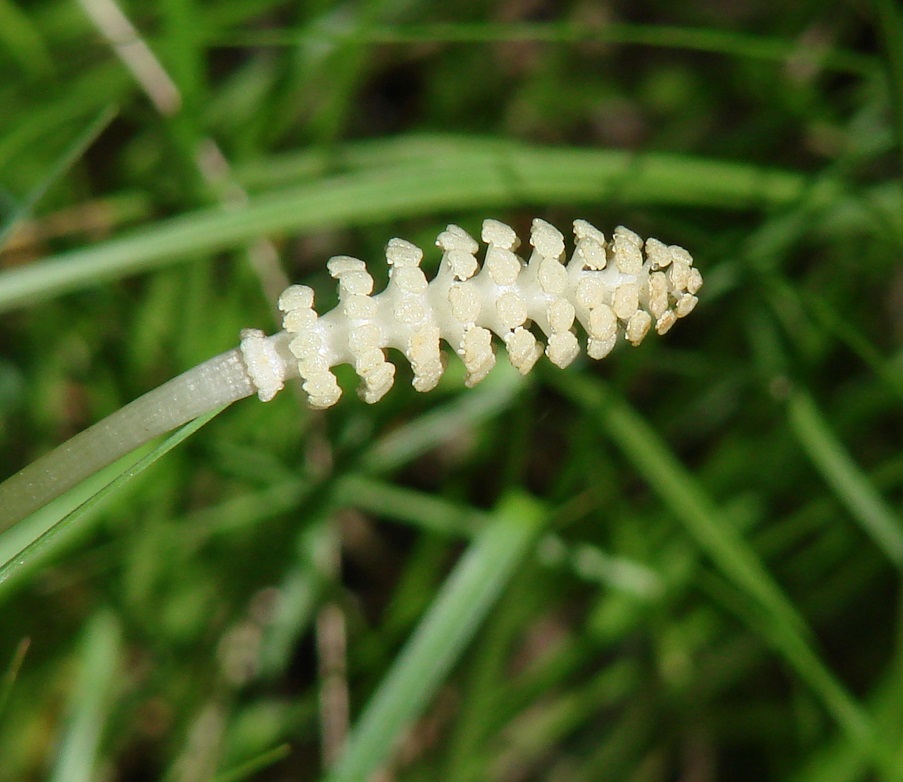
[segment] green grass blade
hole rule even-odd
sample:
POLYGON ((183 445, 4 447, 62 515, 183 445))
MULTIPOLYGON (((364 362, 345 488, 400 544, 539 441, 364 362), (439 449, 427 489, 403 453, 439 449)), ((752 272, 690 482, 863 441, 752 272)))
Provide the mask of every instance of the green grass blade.
POLYGON ((82 521, 77 524, 67 524, 64 520, 107 486, 118 476, 132 468, 151 449, 147 447, 126 456, 77 485, 67 492, 0 534, 0 600, 5 596, 5 592, 63 549, 75 543, 81 535, 91 530, 90 520, 94 517, 90 509, 84 508, 82 521), (53 531, 52 535, 46 539, 40 550, 32 550, 30 556, 23 556, 26 550, 46 533, 53 531))
POLYGON ((0 0, 0 47, 6 55, 15 60, 17 66, 33 77, 52 75, 54 70, 52 57, 39 31, 26 12, 11 0, 0 0))
POLYGON ((30 644, 30 638, 23 638, 16 647, 13 657, 9 665, 0 682, 0 722, 2 722, 3 715, 10 698, 17 679, 30 644))
POLYGON ((433 495, 398 486, 388 482, 359 475, 349 474, 341 479, 335 493, 343 502, 376 515, 384 515, 394 520, 407 522, 421 529, 450 537, 471 536, 485 521, 485 514, 470 507, 457 505, 433 495))
MULTIPOLYGON (((606 23, 602 25, 589 25, 583 22, 511 22, 495 23, 482 21, 469 23, 397 24, 390 27, 376 26, 359 31, 344 31, 332 37, 336 41, 375 44, 540 42, 569 43, 587 41, 635 45, 713 53, 759 60, 781 62, 795 58, 835 70, 873 76, 877 69, 873 58, 852 51, 813 46, 802 50, 799 41, 712 29, 655 25, 606 23)), ((246 46, 293 46, 307 35, 306 31, 295 29, 214 33, 207 36, 207 41, 221 45, 246 46)))
POLYGON ((106 107, 73 142, 72 142, 52 168, 22 201, 0 228, 0 249, 4 245, 10 234, 19 221, 31 215, 33 209, 53 184, 64 176, 69 170, 85 153, 98 137, 109 125, 116 113, 114 107, 106 107))
POLYGON ((51 782, 91 782, 99 771, 101 734, 104 726, 110 719, 112 695, 118 679, 118 664, 120 653, 120 628, 112 613, 102 612, 95 615, 86 629, 82 651, 81 667, 75 687, 70 696, 68 719, 53 772, 50 778, 51 782))
POLYGON ((795 297, 807 310, 822 328, 844 344, 860 358, 891 391, 903 401, 903 371, 880 352, 873 342, 869 340, 855 322, 847 318, 828 302, 816 294, 805 291, 797 291, 788 283, 784 283, 782 293, 795 297))
POLYGON ((250 778, 258 772, 291 755, 291 746, 287 744, 282 744, 246 762, 234 769, 218 774, 213 782, 240 782, 250 778))
MULTIPOLYGON (((223 408, 202 416, 187 424, 168 437, 145 456, 123 470, 121 465, 114 465, 93 477, 89 486, 91 494, 73 510, 70 502, 65 502, 68 495, 63 495, 61 504, 51 503, 34 516, 41 516, 39 523, 32 525, 27 518, 0 536, 2 551, 0 570, 0 593, 9 587, 11 579, 53 550, 65 533, 82 523, 97 506, 143 472, 184 440, 219 414, 223 408), (30 536, 24 539, 19 536, 11 537, 18 529, 30 530, 30 536), (109 474, 118 470, 118 475, 111 480, 109 474)), ((85 490, 82 485, 73 490, 78 497, 85 490)))
POLYGON ((330 585, 332 561, 334 545, 333 534, 326 518, 316 518, 300 535, 296 545, 297 549, 296 560, 290 568, 280 584, 280 598, 260 642, 259 665, 262 677, 273 677, 283 672, 302 634, 313 621, 324 596, 330 585))
POLYGON ((485 529, 481 531, 446 582, 442 590, 373 696, 351 735, 346 749, 329 778, 333 782, 348 782, 366 779, 386 761, 402 734, 419 716, 471 639, 530 547, 542 522, 542 509, 533 501, 524 496, 510 496, 499 505, 485 529))
POLYGON ((873 4, 878 20, 878 27, 883 39, 885 57, 887 61, 887 74, 888 84, 895 99, 893 105, 895 113, 898 149, 899 153, 903 158, 903 53, 900 46, 901 37, 903 37, 903 14, 900 10, 899 5, 891 0, 874 0, 873 4))
POLYGON ((188 109, 182 114, 189 114, 197 111, 196 106, 204 99, 206 91, 204 58, 206 53, 201 45, 199 36, 205 25, 201 18, 201 13, 194 0, 163 0, 159 5, 165 31, 159 48, 168 69, 168 74, 178 86, 179 92, 188 109))
POLYGON ((884 769, 885 757, 870 719, 866 713, 812 650, 808 641, 809 630, 792 604, 764 567, 754 551, 720 514, 714 503, 654 430, 624 401, 602 384, 573 375, 556 378, 556 388, 582 406, 603 428, 684 525, 692 537, 728 580, 757 607, 761 615, 756 623, 766 627, 773 644, 811 687, 851 741, 871 757, 876 765, 884 769))
POLYGON ((490 419, 509 406, 513 398, 523 387, 526 381, 508 362, 500 362, 478 388, 455 398, 445 405, 419 416, 403 426, 391 431, 373 444, 361 458, 361 467, 366 471, 383 472, 405 464, 423 452, 457 436, 463 428, 490 419))
POLYGON ((555 380, 556 388, 578 403, 601 424, 603 428, 670 508, 725 576, 779 623, 793 633, 805 632, 805 624, 792 604, 773 580, 755 553, 723 517, 712 501, 659 436, 628 404, 610 389, 589 379, 571 374, 555 380))
MULTIPOLYGON (((486 522, 486 513, 473 507, 457 504, 436 496, 360 475, 349 474, 341 479, 336 487, 336 495, 342 498, 342 503, 390 520, 409 524, 416 528, 449 537, 472 537, 486 522)), ((557 535, 546 533, 537 543, 537 557, 546 567, 565 567, 581 579, 627 593, 635 597, 648 600, 660 597, 664 590, 662 580, 654 570, 628 558, 613 556, 596 546, 585 544, 568 545, 557 535)))
POLYGON ((903 526, 900 519, 871 484, 841 443, 809 393, 796 387, 788 400, 788 417, 791 428, 803 450, 829 486, 863 530, 897 567, 903 567, 903 526))
MULTIPOLYGON (((173 218, 92 247, 71 251, 29 266, 0 273, 0 312, 128 275, 232 248, 263 235, 312 232, 335 226, 361 225, 448 210, 503 208, 528 204, 593 204, 598 202, 699 205, 730 209, 774 206, 796 201, 810 188, 810 179, 795 173, 678 155, 649 154, 645 155, 603 150, 547 149, 512 143, 474 141, 467 146, 426 159, 320 179, 292 189, 254 197, 244 209, 211 208, 173 218)), ((841 191, 832 185, 820 187, 819 198, 833 199, 841 191)))

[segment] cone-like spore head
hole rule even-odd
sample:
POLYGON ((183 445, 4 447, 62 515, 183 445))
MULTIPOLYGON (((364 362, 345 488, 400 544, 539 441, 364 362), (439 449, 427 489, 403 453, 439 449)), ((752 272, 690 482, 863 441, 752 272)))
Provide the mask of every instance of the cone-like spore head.
MULTIPOLYGON (((521 243, 511 227, 492 219, 483 222, 481 238, 485 248, 479 263, 480 244, 460 227, 451 225, 436 239, 443 256, 436 276, 429 282, 420 267, 423 251, 403 239, 392 239, 386 247, 390 281, 384 291, 373 295, 374 282, 363 261, 345 256, 332 257, 326 266, 339 285, 339 306, 321 316, 315 311, 313 289, 293 284, 279 299, 289 352, 313 408, 328 408, 337 402, 342 392, 331 369, 342 363, 352 364, 361 379, 360 394, 366 402, 377 402, 393 385, 396 367, 386 359, 386 348, 400 349, 413 367, 413 385, 419 392, 433 389, 441 377, 448 359, 440 343, 445 342, 464 362, 468 387, 483 380, 495 364, 497 344, 521 373, 527 374, 544 352, 557 367, 567 367, 581 352, 581 334, 589 357, 601 360, 622 340, 638 346, 652 329, 662 335, 695 307, 702 278, 687 250, 652 239, 643 240, 627 228, 617 227, 610 239, 583 219, 573 222, 574 249, 568 258, 562 233, 541 218, 533 221, 528 252, 517 255, 521 243)), ((243 341, 246 357, 260 369, 261 396, 271 397, 282 383, 266 374, 280 359, 274 346, 263 349, 262 334, 249 332, 243 341)))

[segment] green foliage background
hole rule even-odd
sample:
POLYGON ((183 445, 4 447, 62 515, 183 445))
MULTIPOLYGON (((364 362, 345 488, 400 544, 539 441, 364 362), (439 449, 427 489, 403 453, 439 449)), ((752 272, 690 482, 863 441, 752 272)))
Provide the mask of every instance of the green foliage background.
POLYGON ((271 297, 286 278, 315 286, 322 312, 336 296, 324 266, 330 254, 356 254, 385 280, 384 242, 398 235, 425 246, 452 220, 475 233, 488 215, 526 231, 537 215, 565 229, 580 216, 609 232, 617 223, 689 248, 707 279, 697 311, 666 337, 561 371, 545 366, 522 380, 504 363, 471 392, 455 359, 437 391, 420 397, 403 382, 372 409, 349 392, 335 410, 312 414, 291 390, 266 405, 250 399, 95 478, 0 539, 0 776, 6 780, 354 780, 517 780, 787 779, 802 782, 903 779, 903 637, 898 595, 903 552, 903 418, 903 191, 903 17, 893 0, 685 2, 499 2, 175 0, 120 5, 173 81, 181 103, 156 106, 123 62, 138 56, 127 30, 112 47, 85 10, 110 7, 95 0, 0 1, 0 469, 4 476, 162 381, 236 344, 242 327, 278 328, 271 297), (117 483, 39 541, 42 532, 113 479, 117 483))

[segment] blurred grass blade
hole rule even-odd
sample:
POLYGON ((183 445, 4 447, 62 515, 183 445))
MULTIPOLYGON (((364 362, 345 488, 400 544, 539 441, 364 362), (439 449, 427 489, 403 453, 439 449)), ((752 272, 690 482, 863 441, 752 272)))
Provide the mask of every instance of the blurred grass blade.
POLYGON ((10 663, 0 682, 0 723, 2 723, 3 713, 11 695, 23 663, 26 654, 30 645, 30 639, 26 637, 22 639, 16 647, 14 654, 10 663))
POLYGON ((23 71, 32 77, 49 76, 54 73, 53 59, 38 27, 25 11, 14 0, 0 0, 0 50, 23 71))
POLYGON ((894 96, 893 106, 896 122, 898 152, 903 158, 903 52, 900 45, 903 34, 903 15, 898 4, 892 0, 874 0, 873 4, 878 20, 878 29, 882 37, 885 56, 887 63, 887 75, 888 85, 894 96))
POLYGON ((260 771, 290 756, 292 751, 291 744, 282 744, 246 762, 234 769, 219 774, 215 777, 214 782, 240 782, 251 778, 260 771))
POLYGON ((796 297, 823 329, 843 343, 853 352, 884 382, 887 387, 903 401, 903 373, 898 365, 881 354, 877 347, 865 335, 855 322, 848 318, 822 297, 809 291, 798 290, 788 282, 783 282, 782 293, 796 297))
MULTIPOLYGON (((163 456, 221 412, 222 408, 198 418, 176 431, 144 457, 118 474, 115 478, 99 488, 73 510, 66 512, 70 506, 52 503, 33 516, 42 515, 42 523, 34 526, 29 525, 30 516, 0 536, 0 543, 5 547, 3 563, 0 567, 0 592, 11 579, 54 545, 62 534, 81 522, 95 507, 139 475, 163 456), (11 545, 9 537, 21 528, 34 531, 33 536, 24 540, 15 539, 15 545, 11 545), (43 514, 52 507, 56 509, 63 509, 62 513, 57 512, 55 517, 45 518, 43 514)), ((64 500, 68 495, 63 495, 59 500, 64 500)), ((75 487, 74 491, 78 491, 80 487, 75 487)))
POLYGON ((151 451, 151 447, 147 446, 118 460, 106 468, 94 474, 64 494, 50 502, 31 515, 0 534, 0 601, 4 599, 13 582, 18 582, 64 548, 75 543, 82 534, 90 530, 91 511, 86 509, 87 518, 77 525, 66 524, 60 527, 51 541, 39 551, 19 562, 4 577, 3 570, 30 545, 106 487, 119 475, 132 468, 145 455, 151 451))
POLYGON ((859 468, 832 431, 830 426, 807 391, 796 387, 788 399, 788 416, 791 427, 800 445, 822 477, 863 530, 896 567, 903 567, 903 526, 899 517, 888 505, 859 468))
POLYGON ((884 780, 899 780, 899 764, 886 744, 882 742, 871 714, 847 692, 843 685, 812 649, 801 637, 793 638, 766 620, 758 623, 761 634, 780 650, 799 676, 821 700, 843 731, 847 743, 855 755, 866 760, 877 773, 876 778, 884 780))
POLYGON ((477 536, 448 579, 427 613, 373 696, 352 733, 345 751, 329 779, 333 782, 347 782, 365 780, 387 760, 405 731, 421 714, 456 662, 530 548, 543 519, 543 509, 534 501, 522 495, 511 495, 501 502, 485 528, 477 536))
MULTIPOLYGON (((320 31, 316 43, 323 47, 325 42, 335 45, 352 42, 366 44, 543 42, 572 43, 591 41, 597 44, 628 44, 713 53, 782 63, 793 58, 829 69, 869 76, 874 76, 877 68, 873 58, 854 51, 823 47, 803 48, 798 40, 713 29, 632 23, 621 24, 608 21, 603 24, 588 24, 584 21, 494 22, 481 21, 410 24, 394 24, 390 26, 375 26, 361 30, 342 30, 328 38, 320 31)), ((279 46, 290 47, 312 36, 306 29, 283 28, 278 30, 246 30, 206 34, 205 42, 221 46, 279 46)))
POLYGON ((336 489, 336 495, 342 498, 342 503, 358 508, 376 516, 384 516, 396 522, 401 521, 437 534, 454 537, 471 537, 485 522, 485 514, 472 507, 456 504, 432 494, 401 487, 391 482, 348 473, 341 478, 336 489))
POLYGON ((474 424, 490 419, 509 406, 515 396, 531 378, 523 378, 508 362, 500 362, 478 388, 456 397, 443 406, 414 418, 411 422, 392 430, 373 444, 361 457, 361 466, 364 471, 384 472, 398 467, 410 461, 422 453, 456 437, 464 430, 474 424))
MULTIPOLYGON (((440 154, 408 162, 323 178, 280 192, 254 196, 244 209, 210 208, 180 216, 85 249, 71 251, 25 267, 0 272, 0 312, 135 273, 231 248, 263 235, 313 232, 336 226, 361 225, 453 210, 500 208, 534 203, 581 204, 598 202, 697 205, 731 209, 785 205, 801 198, 813 183, 800 173, 677 155, 652 154, 640 155, 618 151, 535 147, 514 143, 473 140, 459 148, 444 148, 440 154)), ((829 181, 817 186, 817 201, 835 199, 842 190, 829 181)))
POLYGON ((127 70, 144 91, 157 110, 168 116, 178 111, 182 101, 179 90, 142 37, 114 0, 79 0, 82 10, 100 34, 111 46, 114 52, 127 70))
POLYGON ((287 570, 279 586, 279 597, 260 641, 259 665, 261 677, 274 677, 284 672, 302 635, 312 622, 324 594, 329 589, 334 543, 327 517, 321 516, 308 521, 308 525, 300 534, 296 543, 297 552, 293 563, 287 570))
POLYGON ((55 767, 50 778, 51 782, 93 782, 100 770, 100 745, 103 728, 110 719, 113 693, 118 674, 121 641, 119 623, 110 612, 102 612, 95 615, 86 629, 82 647, 81 667, 74 689, 70 695, 66 728, 62 737, 55 767))
POLYGON ((4 246, 10 234, 19 221, 29 216, 36 205, 55 182, 62 178, 69 170, 85 153, 108 126, 116 114, 114 107, 106 107, 69 146, 52 168, 21 202, 0 228, 0 249, 4 246))
MULTIPOLYGON (((869 695, 869 707, 876 723, 896 748, 895 773, 891 778, 898 782, 903 778, 903 745, 900 741, 903 729, 903 645, 900 636, 903 631, 903 624, 900 620, 901 604, 898 588, 897 603, 897 636, 893 660, 869 695)), ((792 782, 851 782, 868 778, 868 771, 863 753, 839 736, 815 751, 798 772, 791 777, 792 782)))
POLYGON ((555 379, 556 387, 568 397, 578 403, 598 421, 685 526, 692 536, 727 578, 777 622, 795 635, 805 631, 805 624, 791 603, 771 577, 755 553, 717 509, 712 501, 653 429, 624 401, 611 390, 600 383, 572 374, 555 379))
POLYGON ((808 640, 809 630, 789 600, 764 567, 755 552, 720 514, 713 502, 653 429, 623 400, 601 383, 572 374, 564 376, 554 376, 557 389, 579 404, 597 420, 669 507, 726 578, 760 610, 762 616, 757 624, 766 628, 773 644, 811 687, 847 735, 848 740, 861 747, 881 769, 885 770, 885 755, 869 717, 811 648, 808 640))
MULTIPOLYGON (((342 498, 342 503, 395 522, 401 522, 440 535, 454 537, 472 537, 486 522, 486 513, 471 506, 457 504, 431 494, 360 475, 349 474, 339 480, 335 494, 342 498)), ((628 558, 614 556, 591 544, 568 545, 557 535, 546 533, 537 543, 537 558, 546 567, 568 567, 578 578, 624 592, 643 600, 657 599, 664 591, 662 580, 654 570, 628 558)))

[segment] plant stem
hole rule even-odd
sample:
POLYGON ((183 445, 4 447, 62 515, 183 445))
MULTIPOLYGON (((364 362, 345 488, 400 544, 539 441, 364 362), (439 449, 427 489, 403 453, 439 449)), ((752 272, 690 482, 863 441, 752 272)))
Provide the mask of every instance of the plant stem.
POLYGON ((236 348, 221 354, 189 370, 147 393, 57 447, 0 484, 0 534, 97 471, 149 441, 192 420, 201 414, 249 396, 258 390, 249 376, 240 348, 236 348))

